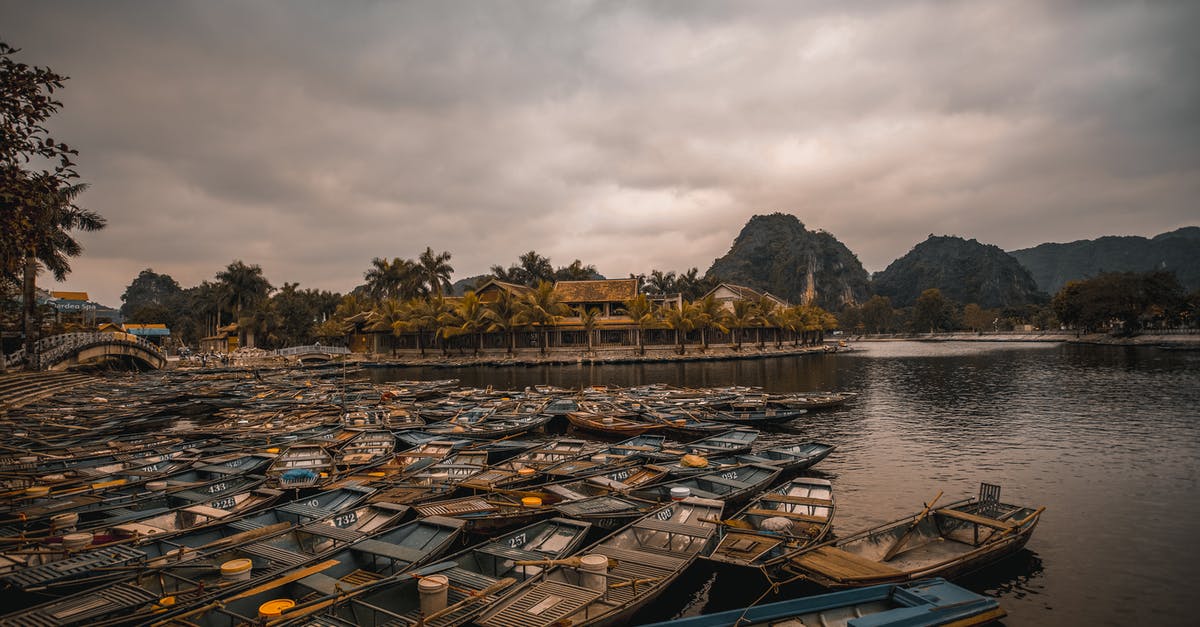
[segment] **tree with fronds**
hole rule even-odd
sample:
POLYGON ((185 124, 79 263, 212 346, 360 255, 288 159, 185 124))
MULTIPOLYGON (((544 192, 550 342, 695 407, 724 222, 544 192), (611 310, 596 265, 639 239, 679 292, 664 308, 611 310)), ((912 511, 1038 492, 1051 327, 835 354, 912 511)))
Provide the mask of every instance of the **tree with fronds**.
MULTIPOLYGON (((402 335, 405 324, 408 319, 408 311, 403 303, 393 298, 385 298, 372 309, 374 315, 369 330, 376 331, 382 331, 390 333, 394 338, 398 338, 402 335)), ((396 355, 396 342, 392 341, 392 355, 396 355)))
POLYGON ((697 312, 697 320, 696 325, 701 333, 701 339, 702 351, 708 351, 707 329, 714 329, 721 333, 727 333, 730 329, 725 325, 727 312, 724 308, 722 303, 716 299, 713 295, 709 294, 694 302, 697 312))
POLYGON ((499 332, 505 335, 506 341, 507 353, 511 355, 515 348, 515 337, 516 331, 524 326, 519 297, 507 290, 500 290, 498 299, 488 304, 486 314, 488 322, 487 332, 499 332))
POLYGON ((638 294, 633 298, 623 302, 623 307, 617 310, 619 314, 629 316, 636 327, 636 337, 639 354, 644 356, 645 350, 643 340, 644 331, 657 322, 656 310, 653 305, 645 294, 638 294))
POLYGON ((759 324, 760 316, 756 304, 752 301, 744 299, 739 299, 732 302, 732 310, 727 311, 727 324, 734 332, 735 350, 740 350, 742 343, 742 330, 759 324))
POLYGON ((587 350, 589 354, 594 353, 593 337, 599 324, 601 314, 601 310, 596 307, 589 308, 579 305, 573 310, 584 329, 587 341, 587 350))
MULTIPOLYGON (((424 333, 438 329, 441 316, 447 311, 448 307, 443 300, 430 298, 415 298, 408 301, 405 306, 405 319, 401 324, 402 329, 416 332, 418 348, 422 357, 426 356, 423 340, 424 333)), ((438 337, 435 333, 435 343, 438 337)))
POLYGON ((565 315, 569 312, 569 307, 562 303, 560 297, 550 282, 542 280, 533 290, 525 294, 520 304, 520 315, 525 323, 539 328, 541 332, 540 353, 545 354, 548 341, 550 327, 554 326, 565 315))
POLYGON ((681 309, 668 305, 661 306, 658 311, 659 318, 673 331, 677 352, 682 355, 686 352, 684 340, 687 334, 697 327, 699 312, 698 307, 692 303, 685 303, 681 309))
POLYGON ((755 325, 757 336, 757 344, 761 350, 765 347, 763 336, 763 328, 769 325, 778 326, 773 324, 775 312, 779 309, 777 301, 769 297, 765 294, 760 294, 753 302, 758 315, 757 321, 755 325))
POLYGON ((255 307, 267 298, 274 288, 263 275, 262 267, 256 265, 247 265, 240 260, 236 260, 214 276, 221 287, 220 293, 223 305, 230 307, 234 320, 239 326, 239 346, 245 345, 246 334, 243 328, 243 309, 255 307))
POLYGON ((423 283, 423 287, 428 290, 429 294, 440 300, 444 292, 451 288, 450 278, 454 270, 450 265, 451 253, 445 251, 435 254, 430 246, 417 259, 417 264, 423 283))
POLYGON ((490 323, 487 314, 488 310, 486 305, 474 291, 467 291, 463 297, 455 306, 453 310, 444 315, 443 322, 449 330, 445 334, 454 335, 469 334, 475 336, 474 347, 474 354, 478 355, 482 347, 483 335, 490 323))
POLYGON ((390 261, 385 258, 376 258, 371 261, 371 268, 364 273, 364 277, 369 295, 376 300, 393 299, 402 301, 417 295, 424 280, 424 276, 416 263, 411 260, 397 257, 390 261))

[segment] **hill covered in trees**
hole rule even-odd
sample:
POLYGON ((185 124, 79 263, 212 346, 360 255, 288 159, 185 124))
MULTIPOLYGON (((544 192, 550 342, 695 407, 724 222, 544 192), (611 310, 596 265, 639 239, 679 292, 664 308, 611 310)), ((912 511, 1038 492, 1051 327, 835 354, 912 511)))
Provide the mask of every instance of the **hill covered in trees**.
POLYGON ((1092 240, 1083 240, 1067 243, 1048 243, 1026 249, 1008 252, 1029 270, 1041 290, 1052 294, 1057 292, 1069 281, 1086 279, 1107 272, 1142 272, 1165 270, 1173 272, 1186 290, 1200 289, 1200 226, 1179 229, 1150 238, 1134 236, 1107 236, 1092 240))
POLYGON ((813 303, 825 309, 838 310, 847 302, 862 302, 868 295, 869 277, 856 255, 832 235, 822 231, 808 231, 796 216, 779 213, 753 216, 742 229, 726 255, 715 260, 706 273, 706 278, 730 282, 768 291, 793 303, 813 303))
POLYGON ((890 264, 885 270, 874 275, 871 285, 874 293, 888 297, 898 307, 914 305, 924 290, 937 288, 945 297, 961 303, 976 303, 985 308, 1018 306, 1045 301, 1047 296, 1039 292, 1037 285, 1030 273, 1014 258, 995 246, 953 236, 932 236, 918 244, 908 253, 890 264))

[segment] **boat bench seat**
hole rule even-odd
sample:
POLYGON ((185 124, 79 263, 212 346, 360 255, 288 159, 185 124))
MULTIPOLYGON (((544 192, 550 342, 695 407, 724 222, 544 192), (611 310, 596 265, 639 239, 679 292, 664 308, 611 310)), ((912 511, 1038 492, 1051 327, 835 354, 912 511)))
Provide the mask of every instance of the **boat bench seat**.
POLYGON ((818 516, 774 509, 752 508, 745 511, 745 514, 766 517, 785 517, 794 520, 819 524, 824 524, 829 521, 827 516, 818 516))
POLYGON ((823 507, 833 507, 833 501, 829 499, 825 499, 777 494, 767 494, 760 498, 765 502, 774 502, 823 507))
POLYGON ((710 476, 702 478, 702 481, 706 481, 715 484, 722 485, 736 489, 743 489, 747 487, 747 483, 745 482, 734 479, 728 479, 717 476, 710 476))
POLYGON ((792 564, 821 574, 836 580, 841 580, 880 576, 901 575, 902 571, 886 564, 871 560, 831 546, 826 546, 804 553, 791 559, 792 564))
POLYGON ((403 561, 411 564, 419 562, 427 557, 428 553, 407 547, 373 539, 365 539, 354 545, 355 550, 395 560, 403 561))
POLYGON ((627 549, 610 546, 596 546, 590 553, 599 554, 617 560, 620 564, 631 563, 664 571, 671 572, 679 569, 686 563, 684 559, 667 555, 655 554, 633 549, 627 549))
POLYGON ((671 534, 677 534, 703 538, 710 537, 713 533, 713 527, 709 526, 701 526, 660 520, 652 518, 640 521, 633 528, 651 531, 659 531, 671 534))
POLYGON ((323 573, 314 573, 298 581, 298 583, 311 589, 323 596, 335 595, 353 588, 353 586, 339 580, 323 573))
POLYGON ((316 523, 311 523, 300 528, 300 530, 309 534, 334 540, 344 542, 352 542, 364 537, 363 533, 352 529, 340 528, 333 525, 318 522, 316 523))
POLYGON ((196 504, 182 508, 183 511, 214 519, 219 519, 227 517, 234 513, 230 511, 205 505, 196 504))
POLYGON ((976 525, 985 526, 1000 530, 1007 530, 1018 526, 1014 521, 1004 521, 968 513, 957 510, 949 509, 939 509, 934 511, 936 515, 968 522, 972 523, 976 525))

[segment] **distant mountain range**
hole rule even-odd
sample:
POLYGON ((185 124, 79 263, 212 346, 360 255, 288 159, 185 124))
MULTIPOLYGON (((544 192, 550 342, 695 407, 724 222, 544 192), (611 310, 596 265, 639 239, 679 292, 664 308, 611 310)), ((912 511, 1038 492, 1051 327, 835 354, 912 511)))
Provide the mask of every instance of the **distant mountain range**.
POLYGON ((848 302, 862 303, 872 294, 887 295, 896 307, 911 306, 924 289, 937 288, 947 297, 962 303, 976 303, 986 308, 1018 306, 1045 301, 1069 281, 1083 279, 1108 271, 1146 271, 1160 269, 1173 271, 1187 291, 1200 289, 1200 227, 1187 227, 1153 237, 1106 237, 1063 244, 1047 244, 1007 253, 996 246, 954 236, 932 236, 870 278, 854 253, 831 234, 823 231, 809 231, 797 217, 787 214, 753 215, 735 239, 728 253, 714 261, 706 277, 768 291, 793 303, 813 302, 829 310, 839 310, 848 302))
POLYGON ((1121 271, 1145 271, 1163 269, 1172 271, 1188 291, 1200 289, 1200 227, 1192 226, 1161 234, 1151 238, 1132 236, 1107 236, 1092 240, 1081 240, 1069 243, 1046 243, 1035 247, 1008 252, 1031 272, 1040 289, 1051 294, 1056 293, 1066 282, 1091 277, 1104 272, 1121 271))

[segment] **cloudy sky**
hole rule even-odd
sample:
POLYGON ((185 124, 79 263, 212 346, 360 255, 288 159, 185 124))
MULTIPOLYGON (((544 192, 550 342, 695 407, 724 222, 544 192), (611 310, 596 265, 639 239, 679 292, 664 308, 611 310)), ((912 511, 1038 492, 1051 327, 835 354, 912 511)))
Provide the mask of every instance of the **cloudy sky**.
POLYGON ((611 277, 658 269, 706 268, 724 252, 750 215, 780 211, 794 214, 811 229, 831 231, 876 272, 932 233, 970 237, 1008 249, 1115 234, 1151 235, 1200 221, 1200 2, 1062 2, 537 2, 36 2, 0 0, 0 39, 23 49, 19 59, 71 76, 53 132, 80 151, 80 172, 91 187, 81 203, 109 218, 107 230, 82 236, 87 249, 66 285, 114 306, 131 278, 147 266, 192 286, 236 259, 262 265, 269 280, 344 292, 356 286, 374 256, 415 256, 427 246, 452 252, 456 278, 477 274, 533 248, 561 266, 578 257, 611 277))

